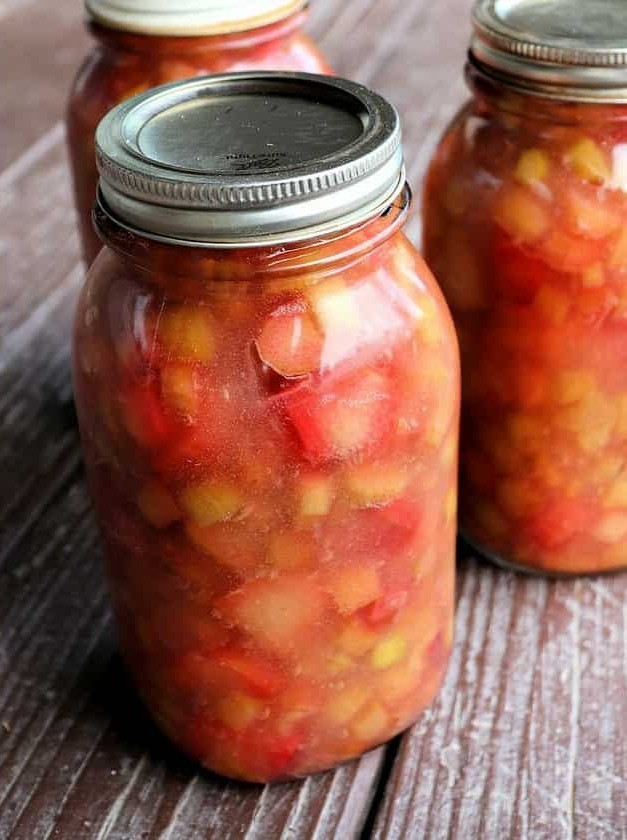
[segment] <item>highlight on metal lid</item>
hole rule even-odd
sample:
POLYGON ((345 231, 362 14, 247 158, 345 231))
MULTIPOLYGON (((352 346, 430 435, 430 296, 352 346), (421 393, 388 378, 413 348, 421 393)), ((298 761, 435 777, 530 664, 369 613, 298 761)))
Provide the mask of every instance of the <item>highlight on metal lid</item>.
POLYGON ((481 69, 515 87, 536 91, 543 95, 593 101, 627 102, 627 0, 477 0, 473 12, 473 33, 469 59, 481 69))
POLYGON ((187 36, 196 36, 231 33, 267 25, 285 18, 303 8, 308 0, 218 0, 141 0, 84 0, 88 16, 96 22, 106 26, 132 32, 154 35, 187 36))
POLYGON ((405 175, 398 113, 388 101, 361 85, 348 80, 302 73, 251 72, 202 77, 153 89, 115 107, 101 122, 96 133, 96 155, 100 174, 99 201, 103 210, 124 226, 152 238, 209 246, 231 246, 304 240, 355 225, 383 212, 405 188, 405 175))

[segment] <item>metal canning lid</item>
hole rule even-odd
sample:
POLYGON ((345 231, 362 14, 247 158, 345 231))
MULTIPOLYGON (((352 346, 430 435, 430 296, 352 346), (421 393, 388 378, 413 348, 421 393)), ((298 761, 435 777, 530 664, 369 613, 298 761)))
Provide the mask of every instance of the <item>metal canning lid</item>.
POLYGON ((237 246, 309 239, 356 224, 381 213, 393 202, 406 184, 398 113, 385 99, 361 85, 347 80, 303 73, 249 72, 204 77, 158 87, 116 106, 101 122, 96 133, 96 154, 100 178, 99 200, 103 210, 123 225, 148 237, 199 245, 237 246))
POLYGON ((470 59, 484 71, 515 87, 553 97, 585 101, 627 102, 627 0, 477 0, 473 13, 474 32, 470 49, 470 59))
POLYGON ((175 3, 170 0, 85 0, 85 6, 89 17, 102 25, 127 31, 152 35, 195 36, 231 33, 266 25, 288 17, 306 5, 306 0, 179 0, 175 3))

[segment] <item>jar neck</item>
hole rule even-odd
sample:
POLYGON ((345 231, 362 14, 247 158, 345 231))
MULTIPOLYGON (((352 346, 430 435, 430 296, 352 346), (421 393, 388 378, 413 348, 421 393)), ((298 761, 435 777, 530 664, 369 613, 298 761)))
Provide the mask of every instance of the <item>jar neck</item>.
POLYGON ((530 120, 541 122, 545 121, 567 125, 575 125, 590 122, 627 121, 627 104, 609 102, 585 102, 568 99, 565 92, 563 98, 555 98, 539 92, 523 90, 513 84, 500 80, 485 72, 472 59, 467 62, 465 70, 466 80, 481 109, 519 117, 523 116, 530 120))
POLYGON ((91 34, 105 49, 116 52, 129 52, 141 54, 160 55, 179 54, 183 51, 198 53, 211 53, 252 49, 282 38, 288 37, 303 26, 308 16, 308 10, 304 8, 270 24, 229 33, 195 36, 148 35, 120 30, 91 21, 87 24, 91 34))
POLYGON ((211 248, 165 243, 147 238, 125 228, 96 205, 94 212, 94 223, 98 234, 106 246, 147 275, 160 274, 162 286, 164 270, 174 286, 184 276, 187 282, 197 282, 200 287, 214 281, 230 282, 243 280, 261 282, 306 273, 314 283, 317 277, 325 277, 344 270, 378 249, 404 227, 411 207, 411 193, 407 186, 383 213, 358 225, 337 232, 318 239, 271 246, 245 246, 234 248, 211 248), (236 263, 239 270, 229 271, 229 266, 236 263), (222 267, 212 272, 211 265, 222 267))

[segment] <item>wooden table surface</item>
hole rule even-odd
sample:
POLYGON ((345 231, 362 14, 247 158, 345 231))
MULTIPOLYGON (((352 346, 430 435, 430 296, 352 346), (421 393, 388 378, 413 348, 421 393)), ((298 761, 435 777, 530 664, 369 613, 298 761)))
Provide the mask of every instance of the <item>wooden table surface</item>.
MULTIPOLYGON (((82 279, 61 120, 69 84, 88 45, 78 0, 0 0, 0 839, 161 838, 245 838, 249 840, 349 838, 509 838, 606 840, 627 837, 627 726, 627 577, 548 582, 506 574, 463 554, 460 558, 456 644, 445 685, 433 707, 401 738, 351 764, 302 782, 269 787, 237 785, 198 771, 164 742, 140 710, 118 660, 100 564, 98 542, 86 495, 71 402, 68 339, 74 301, 82 279)), ((410 178, 417 192, 436 139, 465 96, 461 73, 467 39, 469 0, 314 0, 310 28, 339 72, 379 89, 402 110, 410 178)), ((410 234, 418 241, 420 233, 416 212, 410 234)))

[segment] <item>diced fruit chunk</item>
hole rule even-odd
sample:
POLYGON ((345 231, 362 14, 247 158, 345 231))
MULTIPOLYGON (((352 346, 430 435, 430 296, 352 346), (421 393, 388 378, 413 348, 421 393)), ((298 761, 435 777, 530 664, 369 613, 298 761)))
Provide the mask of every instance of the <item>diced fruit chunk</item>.
POLYGON ((310 287, 307 291, 307 295, 318 322, 325 336, 330 335, 339 335, 356 332, 359 328, 360 322, 360 315, 351 290, 341 278, 333 278, 310 287))
POLYGON ((357 714, 351 725, 351 730, 354 736, 366 742, 373 742, 383 739, 387 733, 390 723, 389 717, 384 707, 378 703, 374 702, 369 704, 357 714))
POLYGON ((305 454, 313 460, 344 458, 376 445, 391 427, 392 391, 388 378, 381 373, 370 370, 341 380, 325 388, 323 384, 313 389, 302 390, 285 398, 286 409, 301 441, 305 454))
POLYGON ((601 239, 611 235, 621 226, 622 216, 602 202, 596 194, 589 195, 573 188, 566 193, 565 201, 567 217, 572 228, 576 232, 593 239, 601 239))
POLYGON ((542 548, 550 551, 559 548, 569 541, 576 534, 586 529, 591 521, 592 515, 589 503, 575 499, 564 499, 545 506, 543 510, 529 521, 529 532, 533 540, 537 542, 542 548))
POLYGON ((132 386, 123 390, 120 396, 120 410, 125 427, 129 434, 138 444, 148 447, 156 447, 165 442, 173 433, 173 428, 163 410, 160 401, 151 386, 132 386))
POLYGON ((604 267, 598 263, 585 269, 582 279, 583 286, 586 288, 597 288, 603 286, 605 279, 604 267))
POLYGON ((531 301, 539 288, 543 285, 552 283, 555 279, 555 272, 535 253, 530 253, 522 243, 516 243, 499 231, 494 239, 491 261, 494 267, 494 281, 496 292, 506 301, 511 301, 519 303, 527 303, 531 301))
POLYGON ((260 698, 270 698, 280 693, 285 686, 286 680, 282 672, 270 663, 234 647, 226 647, 204 652, 190 651, 179 657, 173 665, 171 677, 174 684, 180 688, 200 694, 215 696, 230 688, 260 698))
POLYGON ((534 300, 534 306, 546 321, 559 326, 565 322, 570 306, 570 299, 566 294, 550 286, 542 286, 538 292, 534 300))
POLYGON ((371 654, 371 661, 374 668, 379 669, 385 669, 397 663, 405 657, 407 653, 407 641, 404 635, 400 633, 391 633, 380 641, 374 648, 371 654))
POLYGON ((551 220, 549 209, 542 201, 524 188, 513 185, 499 195, 494 208, 494 218, 498 225, 516 241, 527 242, 534 242, 540 239, 548 232, 551 220))
POLYGON ((316 582, 307 576, 287 573, 272 579, 252 580, 238 590, 225 596, 216 603, 216 610, 238 628, 251 636, 262 646, 286 654, 309 642, 320 628, 325 610, 325 600, 316 582))
POLYGON ((570 147, 566 154, 566 159, 580 178, 596 184, 602 184, 611 177, 609 164, 604 153, 595 141, 589 138, 582 138, 570 147))
POLYGON ((606 513, 599 521, 594 530, 595 536, 603 542, 612 543, 616 543, 623 540, 627 537, 627 513, 617 513, 606 513))
POLYGON ((167 406, 177 413, 186 416, 192 416, 197 412, 199 401, 199 386, 197 373, 190 365, 170 364, 161 369, 161 389, 164 400, 167 406))
POLYGON ((216 343, 215 329, 211 315, 205 307, 194 305, 176 305, 167 308, 162 314, 158 322, 158 339, 168 357, 180 358, 205 364, 211 361, 214 355, 216 343))
POLYGON ((201 551, 220 563, 236 571, 246 571, 255 567, 259 559, 258 540, 248 529, 238 523, 220 522, 207 526, 200 525, 191 519, 185 525, 185 531, 192 544, 201 551))
POLYGON ((197 525, 204 527, 232 518, 243 508, 244 500, 240 490, 231 482, 207 480, 199 483, 187 486, 180 494, 180 503, 184 511, 193 521, 197 525))
POLYGON ((549 171, 549 159, 547 153, 540 149, 536 148, 531 148, 524 151, 520 156, 517 163, 514 175, 517 181, 526 187, 544 181, 549 171))
POLYGON ((365 687, 361 686, 352 686, 339 692, 335 693, 329 701, 323 715, 331 725, 338 726, 343 726, 352 719, 368 699, 370 691, 365 687))
POLYGON ((264 322, 260 333, 255 342, 260 358, 275 371, 285 377, 299 376, 316 370, 319 366, 322 348, 322 338, 303 300, 295 300, 278 308, 264 322))
POLYGON ((329 512, 333 503, 335 492, 332 477, 320 474, 311 473, 301 475, 297 486, 298 508, 299 514, 303 517, 317 517, 326 516, 329 512))
POLYGON ((166 487, 155 481, 149 481, 141 488, 137 500, 138 506, 144 517, 156 528, 165 528, 182 517, 181 513, 174 499, 166 487))
POLYGON ((257 719, 263 716, 267 709, 261 701, 241 692, 235 692, 220 699, 216 705, 216 717, 233 731, 240 731, 246 728, 257 719))
POLYGON ((555 272, 577 273, 583 271, 598 260, 599 252, 598 243, 592 239, 571 235, 562 229, 556 228, 548 236, 540 246, 539 255, 555 272))
POLYGON ((338 644, 340 648, 350 655, 358 658, 370 651, 380 637, 378 633, 366 625, 360 619, 356 619, 345 626, 338 639, 338 644))
POLYGON ((268 560, 273 567, 282 571, 303 569, 312 566, 314 550, 311 536, 308 532, 293 530, 275 533, 271 537, 268 552, 268 560))
POLYGON ((243 651, 235 647, 216 650, 212 656, 216 664, 228 674, 228 680, 239 685, 249 693, 259 697, 266 698, 274 697, 282 691, 286 683, 286 677, 278 667, 263 659, 243 651))
POLYGON ((406 589, 394 589, 385 593, 376 601, 362 611, 362 615, 365 621, 370 625, 378 628, 386 625, 393 621, 406 602, 408 597, 408 593, 406 589))
POLYGON ((605 508, 623 508, 627 509, 627 477, 621 476, 613 483, 609 490, 605 495, 603 500, 605 508))
POLYGON ((399 496, 405 488, 408 480, 407 470, 402 467, 380 463, 357 465, 348 471, 344 478, 344 483, 350 499, 357 505, 366 507, 372 505, 384 504, 399 496))
POLYGON ((584 399, 587 394, 593 390, 595 386, 595 382, 594 378, 590 372, 586 370, 569 370, 559 373, 553 385, 553 394, 555 399, 558 403, 566 405, 584 399))
POLYGON ((354 565, 336 568, 329 577, 327 588, 341 613, 351 613, 373 602, 379 597, 381 588, 377 571, 369 566, 354 565))

